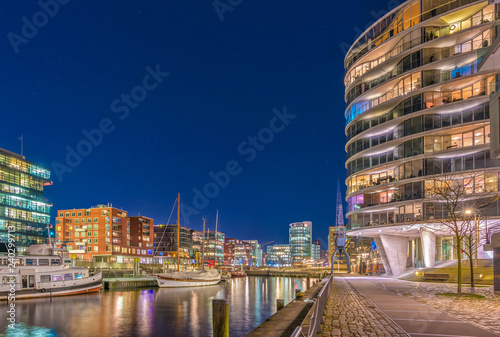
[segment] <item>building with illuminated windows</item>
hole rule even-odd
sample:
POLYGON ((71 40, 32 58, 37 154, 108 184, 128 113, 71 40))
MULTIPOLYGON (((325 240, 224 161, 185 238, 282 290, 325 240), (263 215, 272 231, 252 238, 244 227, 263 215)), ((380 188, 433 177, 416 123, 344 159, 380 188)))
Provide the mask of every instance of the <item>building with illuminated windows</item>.
POLYGON ((312 257, 312 222, 308 221, 304 221, 302 222, 296 222, 289 225, 289 242, 292 265, 299 264, 306 260, 310 260, 312 257))
POLYGON ((56 242, 59 247, 65 245, 71 254, 75 254, 77 260, 100 262, 132 263, 134 258, 140 258, 141 263, 148 263, 152 261, 154 244, 154 220, 143 216, 129 217, 128 212, 108 205, 99 205, 91 208, 81 209, 58 210, 56 220, 56 242))
MULTIPOLYGON (((164 258, 161 259, 168 265, 177 265, 177 224, 169 224, 167 225, 159 224, 154 226, 154 246, 155 256, 164 258)), ((183 226, 179 226, 179 237, 180 241, 179 250, 179 261, 181 265, 189 265, 195 256, 193 253, 193 229, 183 226)))
POLYGON ((251 255, 250 266, 256 267, 260 267, 263 265, 262 262, 262 248, 260 244, 259 244, 257 240, 244 240, 252 246, 251 255))
MULTIPOLYGON (((497 96, 500 65, 498 58, 496 40, 499 34, 498 4, 491 4, 487 1, 463 0, 414 0, 405 2, 374 23, 356 40, 345 57, 346 142, 347 200, 348 235, 374 238, 382 261, 388 274, 399 275, 409 267, 432 267, 439 262, 457 258, 453 237, 438 221, 448 216, 442 203, 437 202, 432 192, 432 184, 446 176, 465 186, 471 199, 484 198, 485 192, 498 191, 499 162, 490 152, 490 130, 498 134, 498 127, 490 129, 490 112, 494 114, 489 103, 497 96)), ((481 219, 487 214, 489 227, 493 225, 500 212, 500 202, 495 200, 482 210, 481 219)), ((486 221, 481 221, 480 230, 484 235, 486 221)))
POLYGON ((224 252, 225 234, 221 232, 217 231, 205 231, 204 234, 205 236, 203 241, 204 247, 204 255, 203 257, 204 263, 210 266, 217 265, 224 265, 224 252))
POLYGON ((25 157, 0 148, 0 242, 8 242, 9 232, 15 240, 18 252, 23 252, 30 244, 36 244, 47 243, 47 227, 50 221, 50 209, 52 205, 43 195, 44 186, 51 185, 50 176, 50 170, 26 160, 25 157))
POLYGON ((252 245, 244 241, 232 238, 225 238, 224 249, 224 265, 250 265, 251 261, 252 245))
POLYGON ((267 246, 266 256, 266 260, 267 266, 274 267, 287 267, 291 266, 291 262, 292 260, 290 252, 290 245, 286 244, 278 244, 272 245, 267 246))

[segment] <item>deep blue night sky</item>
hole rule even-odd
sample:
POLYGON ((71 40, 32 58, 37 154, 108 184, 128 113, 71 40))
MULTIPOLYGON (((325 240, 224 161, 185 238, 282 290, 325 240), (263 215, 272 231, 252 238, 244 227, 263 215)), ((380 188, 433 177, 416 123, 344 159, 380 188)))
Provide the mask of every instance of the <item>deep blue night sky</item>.
POLYGON ((34 34, 18 44, 16 54, 8 36, 9 32, 22 36, 23 16, 31 22, 41 8, 36 2, 2 1, 1 24, 3 35, 0 46, 2 78, 0 108, 2 127, 0 147, 20 153, 19 135, 24 134, 24 153, 28 160, 53 168, 54 161, 66 166, 67 147, 74 149, 84 139, 83 130, 90 131, 109 119, 112 131, 103 137, 70 172, 62 172, 62 182, 53 170, 53 186, 46 187, 45 195, 53 204, 53 217, 57 209, 84 208, 104 203, 154 218, 156 223, 166 223, 178 191, 184 204, 193 208, 194 188, 203 191, 206 184, 213 181, 209 173, 224 170, 229 162, 237 160, 240 172, 197 214, 191 214, 186 225, 201 230, 201 216, 207 216, 207 226, 214 230, 216 209, 220 212, 220 229, 229 237, 288 243, 288 223, 306 220, 313 221, 313 239, 321 238, 325 250, 328 228, 335 220, 336 178, 345 179, 343 58, 340 43, 352 43, 358 31, 375 18, 369 11, 387 10, 392 3, 354 0, 344 2, 332 1, 293 1, 265 2, 245 1, 224 14, 221 21, 211 1, 69 1, 34 34), (126 115, 121 102, 112 110, 112 103, 143 83, 147 65, 154 70, 158 64, 161 71, 170 74, 126 115), (255 135, 271 136, 265 130, 274 119, 273 108, 283 113, 284 105, 288 114, 297 116, 263 148, 252 158, 246 143, 238 152, 239 145, 255 135))

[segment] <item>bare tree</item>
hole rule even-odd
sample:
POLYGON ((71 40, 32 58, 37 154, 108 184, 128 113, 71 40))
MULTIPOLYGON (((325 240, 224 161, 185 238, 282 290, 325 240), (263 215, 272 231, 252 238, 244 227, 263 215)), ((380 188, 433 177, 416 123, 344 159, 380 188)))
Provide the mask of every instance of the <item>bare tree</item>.
POLYGON ((482 173, 459 174, 446 173, 433 180, 430 192, 430 201, 441 205, 444 211, 442 216, 432 222, 439 223, 453 235, 455 239, 455 249, 458 255, 457 286, 457 294, 461 296, 462 290, 462 268, 461 251, 466 254, 471 262, 471 283, 474 279, 473 277, 472 260, 473 252, 478 243, 474 239, 474 229, 475 231, 474 215, 480 209, 485 207, 492 202, 498 200, 498 194, 496 186, 491 189, 486 188, 484 176, 482 173), (463 245, 466 249, 462 250, 463 245))

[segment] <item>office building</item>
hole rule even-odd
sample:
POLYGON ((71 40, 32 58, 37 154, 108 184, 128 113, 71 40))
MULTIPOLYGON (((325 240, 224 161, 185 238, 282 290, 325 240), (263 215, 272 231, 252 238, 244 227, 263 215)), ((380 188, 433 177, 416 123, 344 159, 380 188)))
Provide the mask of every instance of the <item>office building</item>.
POLYGON ((50 177, 50 170, 41 166, 28 161, 22 156, 0 148, 0 242, 7 242, 10 234, 15 239, 17 252, 21 253, 25 251, 27 247, 33 244, 38 244, 47 243, 48 232, 47 228, 50 222, 50 209, 52 205, 44 196, 44 187, 52 184, 50 177))
POLYGON ((27 161, 25 157, 0 148, 0 242, 8 242, 9 232, 15 240, 17 250, 20 254, 25 251, 27 247, 33 244, 47 243, 47 226, 50 226, 50 208, 52 205, 43 195, 43 190, 44 186, 52 185, 52 181, 50 181, 50 170, 34 163, 27 161))
POLYGON ((302 222, 296 222, 289 225, 289 240, 290 252, 292 260, 292 265, 296 265, 300 264, 304 261, 312 258, 312 222, 308 221, 304 221, 302 222))
POLYGON ((292 262, 290 251, 290 245, 286 244, 278 244, 272 245, 267 246, 266 256, 266 260, 267 266, 274 267, 290 267, 292 262))

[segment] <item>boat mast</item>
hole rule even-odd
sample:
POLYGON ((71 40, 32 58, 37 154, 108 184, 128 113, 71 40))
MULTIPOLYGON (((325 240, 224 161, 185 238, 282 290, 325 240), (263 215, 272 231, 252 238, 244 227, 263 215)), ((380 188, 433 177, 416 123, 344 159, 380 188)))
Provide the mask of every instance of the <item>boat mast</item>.
POLYGON ((218 217, 218 211, 217 209, 216 218, 216 224, 214 236, 214 269, 216 264, 216 260, 217 242, 217 235, 218 217))
POLYGON ((180 236, 180 193, 178 193, 177 204, 178 208, 177 206, 177 271, 179 271, 180 258, 179 255, 180 236))
POLYGON ((202 242, 202 257, 201 262, 204 270, 204 257, 205 259, 204 253, 204 249, 205 233, 205 223, 206 219, 204 217, 202 218, 203 222, 203 232, 202 239, 203 237, 202 242))

